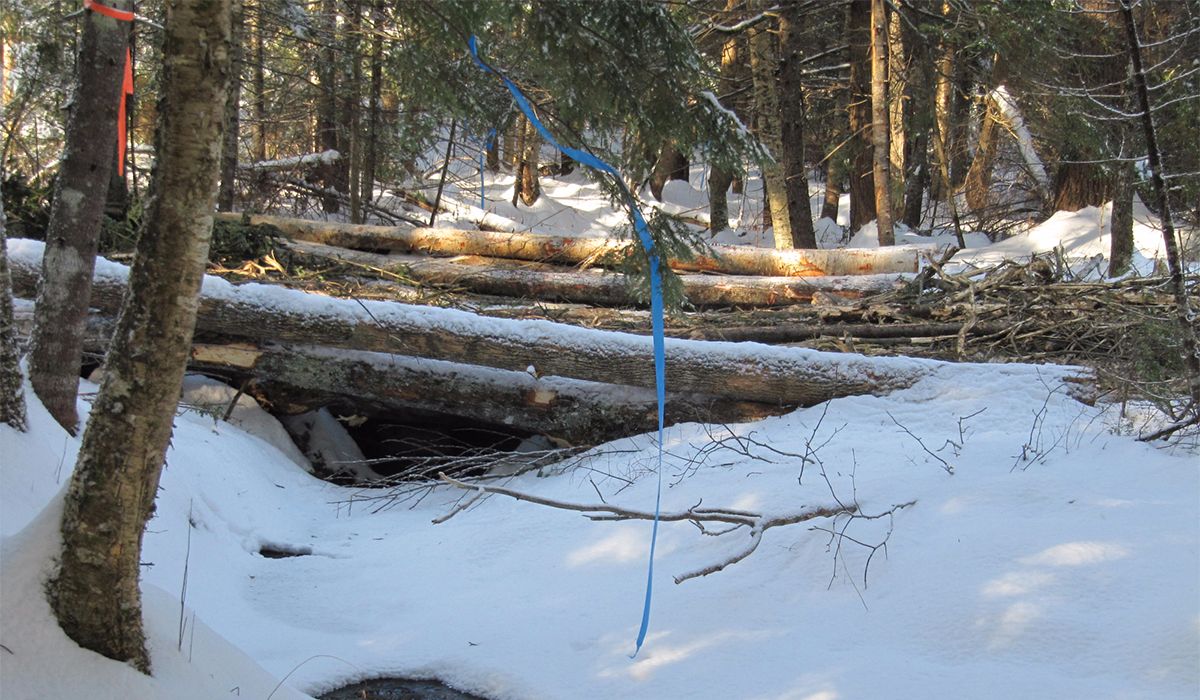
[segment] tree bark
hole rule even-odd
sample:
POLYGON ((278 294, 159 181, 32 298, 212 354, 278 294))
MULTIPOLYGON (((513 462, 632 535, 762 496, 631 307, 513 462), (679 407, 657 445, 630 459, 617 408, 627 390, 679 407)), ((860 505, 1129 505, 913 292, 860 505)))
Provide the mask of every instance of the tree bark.
MULTIPOLYGON (((524 371, 485 369, 475 366, 379 353, 357 353, 310 346, 292 347, 196 344, 192 350, 192 367, 233 370, 253 378, 261 387, 280 385, 327 399, 337 394, 352 402, 367 402, 389 409, 421 410, 464 417, 550 436, 573 445, 595 444, 655 429, 657 422, 657 406, 654 391, 549 377, 537 378, 524 371)), ((727 423, 753 420, 783 412, 782 406, 732 400, 703 395, 670 393, 667 399, 665 417, 667 425, 688 421, 727 423)))
POLYGON ((878 241, 880 246, 890 246, 895 244, 892 215, 891 188, 890 132, 888 106, 888 24, 884 0, 871 0, 872 38, 871 42, 872 142, 874 156, 873 171, 875 194, 878 241))
POLYGON ((850 61, 850 82, 847 108, 849 116, 849 139, 847 144, 849 172, 850 214, 849 229, 855 231, 876 218, 876 198, 873 171, 872 80, 871 44, 872 40, 872 0, 851 0, 848 10, 847 27, 850 61))
POLYGON ((809 200, 807 167, 805 161, 805 109, 801 65, 803 50, 803 39, 800 26, 802 18, 798 16, 796 4, 785 5, 779 19, 780 44, 779 79, 778 84, 781 108, 781 134, 782 156, 786 190, 787 210, 794 248, 815 249, 817 244, 809 200))
MULTIPOLYGON (((714 164, 710 172, 708 184, 709 206, 709 230, 714 234, 729 228, 728 191, 734 183, 736 174, 731 165, 714 164)), ((739 75, 742 71, 742 56, 740 50, 740 40, 738 36, 731 36, 722 42, 719 81, 722 106, 732 110, 741 119, 744 115, 744 111, 741 107, 741 101, 734 97, 729 96, 736 92, 739 75)), ((725 10, 728 15, 735 11, 739 0, 726 0, 725 10)))
POLYGON ((522 118, 521 123, 522 133, 519 146, 519 160, 517 164, 517 177, 515 183, 517 190, 514 194, 514 207, 519 196, 520 203, 531 206, 537 201, 541 194, 538 164, 541 142, 541 138, 532 123, 527 119, 522 118))
MULTIPOLYGON (((1114 196, 1114 182, 1112 176, 1098 163, 1064 162, 1057 169, 1053 184, 1053 197, 1052 206, 1054 211, 1076 211, 1089 206, 1101 206, 1114 196)), ((1074 154, 1068 154, 1068 159, 1074 154)))
MULTIPOLYGON (((340 150, 338 120, 337 52, 334 45, 336 40, 336 0, 321 0, 320 21, 324 30, 321 35, 325 43, 320 50, 320 58, 316 70, 319 92, 317 111, 317 130, 315 147, 317 151, 340 150)), ((341 178, 342 169, 336 160, 322 164, 322 184, 325 189, 344 193, 347 185, 341 178)), ((323 210, 327 213, 337 213, 340 209, 340 200, 335 196, 327 196, 322 199, 323 210)))
POLYGON ((649 183, 652 196, 658 201, 662 201, 663 189, 668 181, 677 180, 688 181, 688 175, 689 163, 686 155, 679 151, 674 142, 667 142, 661 150, 651 175, 649 183))
MULTIPOLYGON (((258 285, 233 286, 211 277, 210 286, 201 296, 196 331, 261 342, 298 343, 413 356, 520 371, 533 366, 539 375, 651 388, 655 386, 651 338, 565 326, 545 322, 488 318, 484 324, 473 313, 381 302, 369 302, 369 315, 357 301, 317 297, 293 290, 271 290, 277 302, 264 307, 258 285)), ((809 351, 779 349, 764 357, 763 348, 667 339, 666 385, 670 391, 717 395, 740 400, 789 405, 812 405, 834 397, 867 393, 880 394, 908 386, 932 370, 934 365, 897 365, 856 356, 815 355, 809 351)), ((93 306, 105 314, 114 312, 126 291, 122 280, 102 276, 96 280, 93 306)), ((12 258, 14 288, 18 290, 36 281, 36 268, 12 258)))
MULTIPOLYGON (((761 162, 762 175, 775 249, 786 249, 794 247, 792 224, 788 206, 787 178, 777 72, 779 65, 774 44, 775 40, 768 26, 760 22, 751 30, 749 39, 751 72, 757 117, 759 139, 768 150, 769 160, 761 162)), ((761 2, 754 7, 765 9, 761 2)))
POLYGON ((1184 281, 1184 270, 1171 212, 1169 191, 1164 172, 1145 69, 1142 62, 1141 48, 1130 0, 1118 0, 1126 34, 1126 44, 1132 68, 1132 78, 1137 97, 1151 174, 1151 180, 1158 203, 1171 286, 1177 305, 1177 317, 1180 325, 1181 353, 1188 376, 1192 412, 1200 415, 1200 341, 1194 321, 1195 315, 1184 281))
POLYGON ((19 431, 25 431, 27 426, 22 377, 19 363, 20 357, 13 317, 12 290, 11 278, 9 273, 5 227, 5 218, 2 199, 0 199, 0 421, 19 431))
POLYGON ((380 148, 379 140, 382 87, 382 0, 373 0, 370 11, 372 32, 370 47, 371 56, 366 141, 363 154, 364 160, 362 178, 362 194, 368 203, 373 202, 375 192, 374 187, 377 177, 378 152, 380 148))
MULTIPOLYGON (((82 347, 81 342, 104 207, 114 160, 118 110, 130 23, 85 10, 77 68, 75 96, 66 130, 65 156, 58 175, 46 237, 43 278, 45 282, 38 294, 35 325, 30 347, 30 381, 36 393, 53 417, 70 433, 75 433, 78 423, 76 403, 82 347)), ((129 0, 117 0, 108 5, 123 12, 132 9, 129 0)))
POLYGON ((999 118, 995 105, 988 101, 978 139, 976 152, 965 177, 965 198, 967 205, 972 212, 979 213, 986 212, 991 202, 992 169, 998 145, 999 118))
POLYGON ((232 62, 233 68, 224 115, 225 123, 222 145, 220 176, 220 187, 217 200, 218 211, 233 212, 235 200, 239 141, 241 98, 241 73, 244 62, 243 38, 245 22, 243 0, 232 0, 232 43, 233 49, 232 62))
POLYGON ((1128 272, 1131 266, 1134 243, 1133 230, 1134 174, 1132 164, 1118 162, 1116 177, 1114 181, 1110 228, 1110 251, 1108 273, 1108 277, 1117 277, 1128 272))
POLYGON ((820 218, 837 222, 840 208, 840 200, 842 192, 842 179, 846 173, 844 157, 839 154, 835 153, 828 157, 826 165, 826 179, 822 206, 820 218))
MULTIPOLYGON (((475 255, 533 261, 591 265, 603 263, 605 257, 633 252, 629 242, 599 237, 567 237, 542 234, 341 224, 261 215, 218 214, 217 221, 271 225, 294 239, 342 247, 449 255, 475 255)), ((893 249, 775 250, 756 247, 715 244, 709 247, 711 251, 695 255, 690 260, 672 259, 668 261, 672 269, 742 275, 807 277, 907 272, 917 272, 918 249, 910 247, 897 247, 893 249)))
POLYGON ((230 0, 176 1, 167 4, 164 36, 162 89, 156 145, 157 161, 145 223, 130 274, 130 291, 113 338, 103 382, 92 411, 64 503, 61 566, 49 585, 51 604, 63 630, 80 645, 150 673, 150 659, 145 646, 138 582, 143 531, 152 511, 191 340, 209 244, 217 186, 223 113, 230 76, 230 0))

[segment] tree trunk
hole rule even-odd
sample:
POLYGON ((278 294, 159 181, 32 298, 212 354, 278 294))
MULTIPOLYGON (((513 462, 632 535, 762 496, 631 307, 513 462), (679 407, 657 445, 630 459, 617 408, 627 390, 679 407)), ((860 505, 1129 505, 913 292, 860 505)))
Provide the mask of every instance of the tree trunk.
POLYGON ((527 206, 532 206, 539 198, 541 193, 538 166, 541 142, 541 138, 530 120, 524 119, 523 147, 521 152, 518 177, 520 201, 527 206))
POLYGON ((845 160, 841 154, 835 153, 829 156, 826 163, 826 179, 822 206, 820 218, 837 222, 840 208, 840 200, 842 192, 842 180, 846 173, 845 160))
MULTIPOLYGON (((709 231, 714 234, 729 228, 728 191, 735 181, 736 175, 731 165, 713 164, 708 181, 709 209, 709 231)), ((741 62, 740 41, 737 36, 732 36, 723 41, 720 47, 721 55, 719 82, 722 106, 730 109, 741 118, 745 111, 740 108, 741 101, 728 95, 735 93, 742 68, 741 62)), ((739 0, 726 0, 725 11, 730 14, 735 11, 739 0)))
POLYGON ((225 124, 222 145, 220 176, 220 187, 217 200, 218 211, 229 212, 234 210, 236 178, 238 167, 238 158, 241 99, 241 74, 243 65, 244 9, 242 0, 232 0, 232 39, 233 53, 232 58, 233 72, 230 80, 229 94, 224 113, 225 124))
MULTIPOLYGON (((1053 197, 1052 206, 1055 211, 1076 211, 1089 206, 1101 206, 1114 196, 1114 183, 1112 177, 1101 164, 1076 162, 1063 162, 1056 171, 1053 186, 1053 197)), ((1066 156, 1070 158, 1076 154, 1072 153, 1066 156)))
MULTIPOLYGON (((939 54, 935 64, 934 95, 933 105, 935 138, 934 151, 938 176, 934 180, 934 188, 931 192, 931 197, 940 200, 953 201, 955 184, 951 178, 950 154, 955 151, 956 145, 953 141, 955 130, 952 126, 954 77, 956 48, 947 36, 942 36, 939 48, 939 54)), ((942 16, 949 20, 952 10, 950 0, 942 0, 942 16)))
POLYGON ((761 164, 762 173, 770 221, 773 231, 774 247, 778 249, 794 248, 793 235, 788 207, 787 180, 777 73, 779 65, 774 44, 775 40, 767 25, 760 23, 751 30, 749 41, 751 71, 760 140, 768 151, 769 159, 761 164))
POLYGON ((977 213, 986 212, 991 202, 992 169, 998 145, 999 119, 995 106, 989 100, 981 126, 975 155, 967 172, 965 180, 965 200, 971 211, 977 213))
POLYGON ((1182 358, 1188 374, 1189 390, 1193 415, 1200 415, 1200 341, 1194 321, 1196 312, 1188 295, 1184 279, 1184 270, 1171 212, 1169 190, 1165 178, 1145 69, 1142 62, 1141 48, 1130 0, 1118 0, 1121 14, 1126 31, 1126 44, 1132 68, 1132 78, 1137 97, 1151 174, 1151 180, 1158 203, 1165 250, 1173 295, 1177 304, 1177 318, 1179 322, 1182 358))
POLYGON ((803 38, 801 34, 801 17, 797 16, 796 5, 786 5, 779 18, 780 44, 779 79, 778 83, 781 107, 781 135, 782 157, 786 189, 787 212, 794 248, 815 249, 817 245, 809 201, 807 168, 805 161, 805 109, 801 67, 803 48, 803 38))
POLYGON ((0 198, 0 421, 19 431, 25 431, 27 426, 22 377, 19 362, 20 358, 13 318, 12 289, 8 263, 3 202, 0 198))
MULTIPOLYGON (((294 239, 350 248, 418 252, 445 255, 473 255, 578 265, 596 265, 607 257, 633 253, 629 242, 606 238, 557 236, 543 234, 341 224, 261 215, 220 214, 217 221, 271 225, 294 239)), ((893 249, 775 250, 751 246, 711 245, 711 254, 696 254, 690 260, 668 259, 672 269, 722 273, 729 275, 797 276, 845 275, 917 271, 917 248, 897 247, 893 249)))
MULTIPOLYGON (((467 312, 383 302, 367 302, 370 313, 364 313, 360 302, 306 294, 295 290, 276 290, 280 304, 265 308, 254 286, 234 286, 211 277, 201 298, 196 331, 261 342, 298 343, 404 355, 520 371, 533 366, 539 375, 653 388, 655 384, 651 338, 543 322, 489 318, 481 325, 479 316, 467 312)), ((761 348, 667 339, 666 384, 670 391, 719 395, 740 400, 787 405, 812 405, 834 397, 868 393, 880 394, 908 386, 932 370, 934 365, 897 364, 853 355, 815 355, 809 351, 779 349, 764 357, 761 348)), ((96 282, 93 306, 106 314, 118 308, 126 290, 122 280, 101 276, 96 282)), ((15 290, 35 282, 36 267, 11 259, 15 290)))
POLYGON ((348 0, 345 17, 347 23, 346 38, 346 55, 351 64, 350 70, 346 81, 348 86, 343 97, 345 110, 343 136, 342 141, 346 151, 345 155, 351 223, 360 223, 364 221, 361 203, 362 191, 362 149, 360 127, 363 77, 362 72, 362 60, 359 54, 361 42, 361 9, 359 0, 348 0))
POLYGON ((688 181, 689 162, 687 156, 680 152, 673 142, 667 142, 663 147, 656 162, 649 181, 651 193, 657 201, 662 201, 662 191, 667 182, 671 180, 677 180, 688 181))
POLYGON ((52 607, 65 633, 82 646, 150 673, 150 659, 145 646, 138 582, 142 536, 153 507, 191 340, 208 250, 217 185, 223 112, 230 78, 230 0, 168 3, 165 22, 162 83, 156 150, 158 158, 145 225, 130 274, 130 292, 124 304, 105 367, 105 377, 91 414, 63 507, 61 567, 48 586, 52 607))
MULTIPOLYGON (((72 435, 77 428, 76 398, 82 349, 81 343, 106 195, 114 162, 118 107, 122 84, 130 24, 90 11, 85 11, 77 66, 76 89, 66 132, 65 158, 59 171, 46 237, 47 247, 43 263, 45 283, 38 295, 35 325, 30 347, 30 380, 37 395, 54 418, 72 435)), ((117 0, 108 5, 123 12, 132 9, 130 0, 117 0)))
POLYGON ((729 228, 728 192, 733 180, 733 174, 728 170, 714 165, 710 171, 708 182, 709 208, 709 230, 713 235, 729 228))
POLYGON ((873 173, 874 179, 878 241, 880 246, 889 246, 895 243, 892 219, 890 151, 889 145, 890 133, 888 107, 888 61, 887 57, 888 41, 888 25, 884 0, 871 0, 872 40, 871 50, 872 58, 872 143, 874 155, 873 173))
POLYGON ((1118 277, 1128 272, 1132 264, 1132 257, 1134 245, 1133 229, 1134 175, 1132 164, 1118 163, 1112 203, 1110 230, 1110 251, 1108 273, 1108 277, 1118 277))
POLYGON ((847 18, 847 30, 850 60, 850 78, 848 103, 849 125, 848 155, 850 206, 849 229, 855 231, 876 218, 875 180, 873 174, 872 79, 871 45, 872 41, 872 0, 850 0, 847 18))
POLYGON ((911 168, 909 135, 911 106, 913 102, 909 77, 909 62, 914 52, 907 44, 900 10, 893 10, 888 14, 887 35, 887 108, 889 119, 889 146, 890 176, 889 189, 892 212, 904 211, 907 177, 911 168))
MULTIPOLYGON (((316 70, 319 89, 317 112, 317 131, 315 147, 317 151, 339 150, 338 119, 337 51, 334 45, 336 38, 336 0, 321 0, 320 21, 324 30, 321 34, 324 44, 320 51, 320 58, 316 70)), ((339 178, 343 170, 337 161, 331 161, 322 165, 322 184, 325 190, 345 191, 345 183, 339 178)), ((322 199, 323 210, 327 213, 337 213, 340 209, 340 199, 329 194, 322 199)))
POLYGON ((377 178, 378 152, 380 148, 379 139, 379 128, 382 87, 382 0, 376 0, 372 3, 370 12, 372 32, 370 44, 371 59, 366 141, 363 151, 364 162, 360 190, 368 203, 374 202, 374 188, 377 178))

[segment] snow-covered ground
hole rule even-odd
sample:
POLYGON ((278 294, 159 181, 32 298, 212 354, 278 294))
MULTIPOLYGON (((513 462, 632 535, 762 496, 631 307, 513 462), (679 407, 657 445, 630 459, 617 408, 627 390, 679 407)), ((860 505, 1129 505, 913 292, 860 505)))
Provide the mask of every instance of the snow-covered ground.
MULTIPOLYGON (((1133 439, 1149 414, 1127 407, 1081 405, 1066 389, 1070 367, 946 364, 901 359, 872 360, 909 368, 919 364, 925 376, 910 388, 882 397, 852 397, 747 425, 680 425, 666 432, 663 509, 732 508, 776 518, 824 507, 853 506, 862 517, 820 518, 768 529, 754 554, 711 575, 674 585, 673 576, 727 560, 750 543, 746 528, 714 537, 685 522, 661 525, 650 633, 642 653, 630 659, 641 614, 650 523, 595 522, 575 514, 492 495, 440 525, 431 521, 451 511, 463 493, 444 486, 418 502, 380 510, 359 491, 314 480, 280 444, 278 426, 246 406, 227 424, 206 410, 179 413, 156 510, 145 537, 143 588, 156 677, 149 678, 73 645, 54 624, 41 587, 57 550, 60 503, 78 447, 27 392, 32 428, 24 435, 0 425, 0 698, 298 698, 362 678, 392 675, 434 677, 490 698, 719 698, 831 700, 858 698, 1195 698, 1200 692, 1200 458, 1196 444, 1146 445, 1133 439), (261 557, 263 547, 302 554, 280 559, 261 557)), ((653 509, 657 450, 650 435, 599 446, 570 470, 517 477, 505 486, 561 501, 653 509)), ((524 228, 596 233, 622 220, 580 176, 549 184, 543 210, 493 210, 524 228)), ((1058 215, 1020 238, 968 251, 976 262, 1061 248, 1086 258, 1108 247, 1100 209, 1058 215)), ((677 182, 667 188, 668 205, 694 216, 702 191, 677 182)), ((1140 262, 1162 257, 1151 236, 1138 234, 1140 262)), ((85 415, 94 385, 84 383, 79 407, 85 415)), ((191 404, 214 389, 195 384, 191 404)), ((769 235, 746 225, 746 236, 769 235)))

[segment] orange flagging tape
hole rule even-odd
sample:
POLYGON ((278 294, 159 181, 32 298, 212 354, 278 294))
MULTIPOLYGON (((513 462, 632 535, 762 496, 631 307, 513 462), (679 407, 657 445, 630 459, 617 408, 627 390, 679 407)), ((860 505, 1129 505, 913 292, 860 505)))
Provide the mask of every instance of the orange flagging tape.
POLYGON ((135 13, 130 11, 124 11, 115 9, 99 3, 94 0, 83 0, 83 5, 85 9, 93 11, 119 21, 124 21, 133 22, 135 19, 135 13))
MULTIPOLYGON (((117 125, 118 131, 117 160, 118 174, 123 177, 127 141, 126 128, 126 109, 127 97, 133 94, 133 78, 131 56, 128 46, 126 50, 121 94, 119 98, 119 103, 117 125)), ((135 18, 135 13, 115 9, 91 0, 83 0, 83 5, 86 10, 90 10, 119 21, 133 22, 135 18)))

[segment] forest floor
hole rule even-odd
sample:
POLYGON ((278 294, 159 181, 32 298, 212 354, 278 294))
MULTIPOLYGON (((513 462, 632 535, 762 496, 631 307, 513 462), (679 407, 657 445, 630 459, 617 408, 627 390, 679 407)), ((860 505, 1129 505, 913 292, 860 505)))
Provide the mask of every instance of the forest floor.
MULTIPOLYGON (((0 695, 6 698, 300 698, 373 676, 431 677, 487 698, 728 698, 828 700, 892 697, 1195 698, 1200 688, 1200 446, 1193 435, 1150 445, 1135 438, 1164 420, 1151 404, 1131 399, 1081 403, 1071 388, 1080 369, 1064 364, 949 362, 896 356, 873 360, 894 369, 921 368, 923 379, 885 396, 851 396, 756 422, 733 425, 683 424, 667 429, 661 467, 655 435, 638 435, 601 445, 562 463, 487 484, 563 506, 589 503, 588 511, 652 512, 661 473, 663 513, 726 514, 725 522, 662 522, 654 564, 654 597, 647 642, 632 660, 645 589, 650 523, 636 520, 601 520, 492 492, 477 499, 450 485, 406 485, 389 490, 338 486, 313 478, 260 427, 252 432, 181 405, 154 518, 145 533, 143 588, 155 673, 153 679, 76 647, 55 626, 41 589, 58 547, 57 522, 79 441, 57 427, 30 392, 31 430, 23 435, 0 425, 0 695)), ((1024 263, 1035 252, 1066 261, 1063 283, 1087 285, 1107 249, 1105 212, 1096 208, 1058 216, 1014 239, 965 251, 942 267, 938 294, 973 294, 977 313, 1023 276, 1043 274, 1024 263), (1014 261, 988 276, 973 277, 969 265, 1014 261)), ((614 224, 602 199, 585 196, 583 180, 551 184, 543 209, 493 212, 536 228, 599 233, 614 224)), ((1153 273, 1154 236, 1139 232, 1137 274, 1153 273)), ((1148 293, 1132 275, 1118 317, 1148 293)), ((1025 308, 1052 308, 1035 289, 1016 297, 1025 308)), ((762 234, 739 223, 732 236, 763 245, 762 234)), ((79 410, 86 416, 96 386, 83 384, 79 410)), ((700 195, 675 194, 680 210, 691 210, 700 195)), ((973 360, 956 339, 947 339, 946 352, 973 360)), ((1081 285, 1076 308, 1097 303, 1081 285)), ((1027 330, 1065 325, 1066 317, 1027 330)), ((1157 235, 1145 214, 1138 225, 1157 235)))

